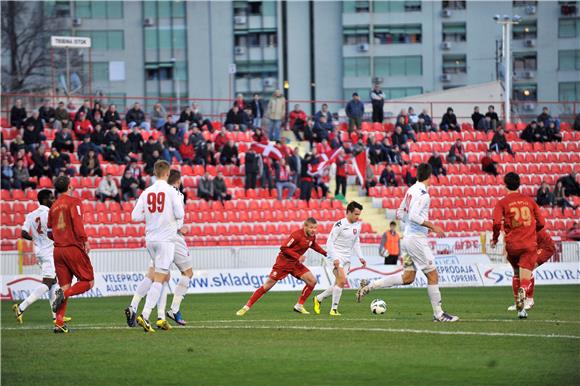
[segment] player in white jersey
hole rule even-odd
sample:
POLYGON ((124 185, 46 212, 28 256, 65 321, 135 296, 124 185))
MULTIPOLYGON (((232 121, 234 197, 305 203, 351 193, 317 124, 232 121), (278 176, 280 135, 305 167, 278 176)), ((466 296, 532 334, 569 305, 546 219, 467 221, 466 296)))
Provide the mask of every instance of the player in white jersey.
MULTIPOLYGON (((157 179, 155 183, 142 192, 132 213, 132 221, 137 222, 145 220, 146 226, 146 247, 151 257, 154 271, 153 282, 147 294, 145 305, 141 314, 137 318, 137 322, 147 332, 155 332, 149 321, 149 317, 152 310, 157 304, 161 296, 163 285, 168 279, 170 266, 174 262, 175 244, 177 240, 178 222, 184 218, 184 206, 176 190, 167 183, 170 172, 170 166, 168 162, 161 160, 154 164, 154 173, 157 179)), ((168 325, 166 320, 164 324, 168 325)))
MULTIPOLYGON (((187 291, 190 280, 193 274, 192 267, 192 263, 184 237, 185 229, 183 226, 183 220, 179 220, 177 225, 178 233, 175 248, 174 263, 181 272, 181 277, 175 289, 171 308, 165 315, 180 325, 185 325, 186 323, 183 319, 180 310, 180 305, 187 291)), ((131 305, 125 309, 128 327, 134 327, 136 324, 136 313, 142 298, 145 297, 150 288, 154 278, 154 271, 152 263, 145 277, 137 287, 131 302, 131 305)), ((160 299, 157 304, 158 314, 157 327, 161 329, 169 329, 164 317, 167 294, 167 285, 165 282, 160 299)), ((175 188, 182 204, 184 204, 183 194, 178 190, 181 183, 181 173, 176 170, 171 170, 167 183, 175 188)))
POLYGON ((361 223, 358 221, 363 207, 359 203, 352 201, 347 205, 346 212, 346 217, 335 223, 329 236, 326 244, 327 258, 333 267, 333 272, 336 278, 335 284, 313 298, 314 310, 315 314, 320 314, 320 306, 322 301, 326 298, 332 296, 331 316, 339 316, 338 307, 343 289, 346 283, 346 277, 349 272, 351 263, 351 257, 354 253, 364 267, 366 265, 366 261, 363 256, 360 244, 360 239, 361 223))
POLYGON ((417 182, 407 191, 401 204, 397 211, 397 219, 404 221, 405 227, 402 248, 404 255, 404 271, 402 275, 392 275, 373 282, 369 284, 367 280, 361 280, 361 285, 357 293, 358 302, 373 289, 390 287, 400 285, 409 285, 415 280, 417 268, 421 269, 428 279, 428 293, 434 313, 433 320, 437 322, 454 322, 460 319, 456 316, 451 315, 443 311, 441 304, 441 296, 438 284, 438 274, 434 262, 434 257, 428 244, 427 235, 430 230, 438 236, 445 236, 442 228, 429 221, 429 215, 430 197, 428 192, 433 168, 428 164, 423 163, 418 166, 417 173, 417 182))
MULTIPOLYGON (((18 323, 23 323, 23 313, 28 307, 42 297, 47 292, 49 292, 49 306, 54 300, 57 287, 56 282, 56 276, 53 258, 53 241, 49 238, 47 224, 49 209, 55 200, 53 193, 50 190, 44 189, 38 192, 37 198, 39 203, 39 207, 27 215, 21 231, 22 238, 33 241, 34 249, 34 253, 41 268, 42 282, 24 301, 19 304, 14 304, 13 309, 18 323)), ((52 311, 53 321, 56 315, 52 311)), ((71 318, 66 318, 68 322, 71 318)))

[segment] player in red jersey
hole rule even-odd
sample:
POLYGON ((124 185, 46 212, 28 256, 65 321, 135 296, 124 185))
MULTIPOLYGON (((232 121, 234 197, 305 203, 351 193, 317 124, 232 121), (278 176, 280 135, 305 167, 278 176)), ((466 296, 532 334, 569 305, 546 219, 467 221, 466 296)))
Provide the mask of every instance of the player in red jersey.
POLYGON ((267 292, 275 285, 277 281, 282 280, 290 274, 295 277, 302 280, 306 283, 302 291, 298 301, 293 310, 302 314, 309 314, 303 305, 306 300, 312 292, 316 284, 317 280, 310 270, 303 263, 305 258, 303 254, 310 248, 323 255, 326 256, 326 251, 324 251, 316 241, 316 237, 317 221, 311 217, 304 222, 304 227, 291 233, 291 234, 280 248, 280 252, 269 276, 264 285, 257 289, 244 306, 237 313, 238 316, 242 316, 267 292))
POLYGON ((82 205, 80 199, 73 197, 69 194, 72 189, 69 178, 64 175, 55 179, 54 186, 58 197, 51 207, 48 216, 48 228, 52 230, 52 237, 54 241, 54 260, 56 273, 60 288, 56 291, 53 306, 53 310, 56 314, 54 333, 68 333, 68 328, 63 320, 67 305, 67 301, 69 297, 81 294, 91 289, 94 283, 94 277, 93 268, 88 255, 89 247, 82 219, 82 205), (77 282, 71 286, 73 276, 77 278, 77 282))
POLYGON ((514 275, 512 281, 518 314, 519 318, 526 318, 527 314, 524 308, 526 298, 531 290, 531 282, 532 272, 536 265, 537 257, 537 232, 544 227, 545 222, 538 206, 533 199, 518 192, 520 184, 520 179, 518 174, 510 172, 504 178, 508 194, 496 204, 493 214, 493 230, 492 247, 496 246, 502 226, 502 221, 505 234, 505 239, 507 258, 514 270, 514 275))

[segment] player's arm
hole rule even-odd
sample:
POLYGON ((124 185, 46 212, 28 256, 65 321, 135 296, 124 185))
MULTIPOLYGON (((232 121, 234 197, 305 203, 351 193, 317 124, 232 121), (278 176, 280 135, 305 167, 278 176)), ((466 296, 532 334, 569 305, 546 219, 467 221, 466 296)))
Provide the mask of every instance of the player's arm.
MULTIPOLYGON (((172 201, 173 211, 175 218, 178 222, 184 219, 184 208, 183 201, 177 193, 178 192, 172 189, 171 196, 172 201)), ((183 221, 180 222, 183 224, 183 221)))
POLYGON ((502 227, 503 215, 503 210, 502 206, 499 201, 494 208, 493 215, 493 234, 491 244, 492 248, 496 246, 498 241, 500 232, 502 227))
POLYGON ((326 248, 327 256, 334 260, 338 263, 338 259, 335 258, 336 254, 334 244, 340 233, 341 232, 340 221, 336 223, 335 223, 327 240, 326 244, 326 248))
POLYGON ((312 249, 322 255, 326 257, 327 256, 327 252, 315 241, 314 241, 311 246, 311 250, 312 249))
POLYGON ((365 260, 363 255, 362 250, 360 243, 360 232, 358 232, 358 234, 355 240, 355 242, 353 248, 354 253, 357 257, 363 266, 366 266, 366 260, 365 260))
POLYGON ((413 222, 417 224, 425 227, 429 229, 439 236, 445 236, 443 229, 439 226, 426 219, 426 216, 422 213, 424 213, 429 204, 429 200, 427 195, 423 195, 417 199, 416 204, 409 209, 409 221, 413 222))
POLYGON ((85 231, 82 217, 81 204, 79 200, 69 208, 69 212, 71 217, 73 229, 72 230, 83 243, 85 247, 85 252, 88 253, 90 249, 88 243, 88 238, 85 231))
POLYGON ((21 237, 27 240, 31 241, 33 240, 29 232, 31 228, 30 220, 30 216, 27 216, 21 230, 21 237))
POLYGON ((396 211, 396 219, 401 220, 403 220, 405 216, 406 210, 406 205, 407 197, 405 194, 405 196, 401 202, 399 207, 396 211))
POLYGON ((144 194, 141 194, 131 214, 131 218, 133 222, 141 222, 145 220, 145 214, 144 209, 145 205, 144 200, 144 194))
POLYGON ((285 241, 282 245, 280 249, 283 254, 299 261, 301 257, 302 256, 292 249, 296 245, 297 241, 293 236, 293 234, 291 234, 285 241))

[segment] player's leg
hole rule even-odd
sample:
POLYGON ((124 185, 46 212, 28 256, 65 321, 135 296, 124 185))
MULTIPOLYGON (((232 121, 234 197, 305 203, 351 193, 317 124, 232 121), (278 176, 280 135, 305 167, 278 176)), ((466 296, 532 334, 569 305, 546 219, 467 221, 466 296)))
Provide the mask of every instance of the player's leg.
POLYGON ((193 271, 191 267, 181 272, 181 276, 175 288, 172 302, 171 309, 167 312, 167 316, 178 324, 181 325, 185 325, 186 321, 182 317, 180 309, 183 300, 186 294, 189 287, 189 284, 193 275, 193 271))
POLYGON ((361 302, 362 298, 374 289, 387 288, 400 285, 408 285, 414 282, 416 275, 416 268, 412 260, 406 252, 403 256, 403 262, 404 268, 402 273, 398 272, 388 275, 382 279, 376 280, 369 283, 367 279, 362 279, 358 291, 357 289, 356 298, 357 302, 361 302))
POLYGON ((54 331, 56 333, 68 333, 68 328, 65 324, 64 320, 64 316, 67 306, 67 300, 64 296, 64 290, 70 288, 70 284, 72 281, 73 275, 66 263, 64 256, 65 248, 60 248, 54 247, 54 262, 57 279, 60 287, 55 293, 55 298, 52 304, 52 310, 56 313, 56 317, 54 331))
POLYGON ((28 297, 19 304, 13 304, 13 311, 15 312, 17 323, 23 323, 23 313, 30 305, 34 303, 39 299, 53 287, 56 283, 56 278, 43 278, 42 283, 32 291, 28 297))
POLYGON ((520 286, 518 290, 518 295, 516 301, 516 308, 520 319, 527 318, 527 313, 525 309, 526 302, 529 295, 532 282, 532 272, 536 265, 537 257, 537 248, 523 251, 520 256, 518 264, 519 268, 519 274, 520 286))
POLYGON ((346 275, 347 273, 344 266, 339 266, 335 269, 336 283, 332 292, 332 304, 331 308, 330 315, 335 316, 340 316, 340 313, 338 311, 338 307, 341 297, 343 289, 346 283, 346 275))
POLYGON ((167 298, 169 290, 168 283, 170 277, 171 276, 167 275, 167 280, 163 285, 161 293, 159 299, 157 303, 157 307, 158 317, 156 323, 156 328, 163 330, 169 330, 172 328, 165 318, 165 313, 167 301, 167 298))
POLYGON ((312 272, 305 267, 306 271, 298 277, 306 283, 297 302, 294 307, 294 311, 304 314, 309 314, 309 312, 304 308, 304 304, 306 300, 310 295, 314 289, 317 282, 316 278, 312 272))
POLYGON ((255 291, 249 299, 247 303, 239 310, 235 313, 239 316, 243 316, 258 300, 276 284, 277 280, 271 276, 274 275, 281 278, 280 280, 287 276, 287 274, 283 274, 273 269, 273 270, 269 277, 264 284, 255 291))
POLYGON ((320 306, 323 301, 327 298, 333 295, 334 289, 336 285, 336 278, 337 272, 334 266, 334 261, 333 264, 333 268, 332 273, 335 277, 335 283, 314 297, 313 296, 313 301, 314 311, 316 314, 320 314, 320 306))
POLYGON ((519 269, 518 263, 519 261, 519 255, 516 255, 515 252, 510 250, 506 248, 507 252, 507 259, 511 266, 513 270, 512 283, 512 290, 514 299, 514 303, 508 307, 508 311, 516 311, 516 305, 518 293, 518 289, 520 288, 519 269))
MULTIPOLYGON (((538 245, 537 258, 536 262, 535 269, 547 262, 554 255, 556 251, 556 247, 553 241, 550 236, 546 236, 538 240, 538 245)), ((527 300, 525 305, 525 309, 531 309, 534 305, 535 280, 535 276, 533 272, 530 281, 531 281, 529 289, 527 296, 527 300)))
POLYGON ((138 285, 135 290, 132 300, 129 306, 125 309, 125 313, 127 321, 129 327, 136 327, 136 317, 139 305, 142 298, 146 296, 153 282, 154 274, 154 270, 152 262, 148 269, 147 273, 143 279, 138 285))

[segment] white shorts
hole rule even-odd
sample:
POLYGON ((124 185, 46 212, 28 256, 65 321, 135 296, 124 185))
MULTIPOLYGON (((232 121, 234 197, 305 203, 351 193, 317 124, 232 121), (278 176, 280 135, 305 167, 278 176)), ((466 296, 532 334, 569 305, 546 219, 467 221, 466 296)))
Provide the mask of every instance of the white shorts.
POLYGON ((152 260, 155 272, 162 273, 169 273, 170 267, 174 260, 175 248, 175 242, 146 242, 146 248, 149 253, 152 260))
POLYGON ((189 269, 193 266, 191 257, 190 257, 189 253, 184 237, 179 234, 175 243, 175 250, 174 263, 181 272, 183 272, 189 269))
POLYGON ((350 259, 344 259, 339 257, 339 258, 332 259, 328 259, 328 264, 331 270, 334 271, 334 260, 338 260, 339 262, 339 267, 342 267, 346 274, 348 275, 351 265, 350 259))
POLYGON ((48 256, 36 255, 37 261, 41 269, 41 274, 43 278, 49 278, 53 279, 56 278, 56 274, 55 269, 53 256, 52 255, 48 256))
POLYGON ((428 240, 426 236, 416 235, 411 235, 403 238, 402 243, 402 248, 404 264, 406 270, 411 270, 415 271, 419 269, 426 273, 436 270, 433 254, 428 244, 428 240), (405 258, 405 253, 409 257, 405 258))

